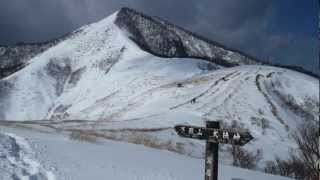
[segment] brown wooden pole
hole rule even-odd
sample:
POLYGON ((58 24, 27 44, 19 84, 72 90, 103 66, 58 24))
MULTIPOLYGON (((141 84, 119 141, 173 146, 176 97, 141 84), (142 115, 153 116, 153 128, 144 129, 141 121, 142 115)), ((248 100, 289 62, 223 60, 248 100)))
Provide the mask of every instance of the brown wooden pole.
MULTIPOLYGON (((213 143, 206 141, 205 161, 205 180, 218 180, 218 143, 213 143)), ((220 126, 219 122, 211 121, 207 121, 206 123, 206 127, 208 128, 212 128, 219 129, 220 127, 220 126)))

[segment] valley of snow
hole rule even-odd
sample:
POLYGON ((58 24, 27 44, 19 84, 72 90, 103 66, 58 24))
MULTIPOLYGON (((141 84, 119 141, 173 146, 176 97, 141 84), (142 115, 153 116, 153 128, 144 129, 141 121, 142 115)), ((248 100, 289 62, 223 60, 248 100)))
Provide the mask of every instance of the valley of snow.
MULTIPOLYGON (((0 129, 0 179, 5 180, 84 180, 90 179, 95 180, 101 179, 120 180, 191 180, 203 178, 204 164, 203 160, 191 158, 174 153, 166 151, 147 148, 143 146, 105 140, 100 140, 95 143, 72 141, 64 136, 16 129, 9 129, 0 129), (30 173, 32 176, 20 175, 24 172, 30 173), (15 133, 26 138, 17 137, 11 133, 15 133), (22 152, 27 145, 28 153, 22 152), (20 153, 19 156, 13 157, 11 156, 16 153, 20 153), (40 169, 43 173, 41 177, 38 174, 40 169), (31 151, 30 146, 34 152, 30 155, 31 151), (11 162, 6 164, 7 160, 11 162), (4 133, 5 132, 10 132, 10 134, 4 133)), ((288 178, 270 175, 238 168, 220 165, 219 176, 219 180, 231 180, 236 178, 244 180, 291 180, 288 178)))
MULTIPOLYGON (((295 149, 296 145, 291 136, 299 125, 307 121, 319 121, 319 79, 291 70, 268 66, 251 65, 228 68, 200 59, 177 58, 165 58, 157 57, 142 50, 130 39, 131 34, 115 25, 117 13, 99 22, 83 27, 68 38, 32 58, 26 67, 0 80, 0 126, 21 126, 51 132, 71 133, 76 132, 89 133, 99 137, 144 145, 173 151, 193 157, 202 158, 204 150, 204 143, 199 141, 179 138, 172 128, 177 124, 189 124, 203 126, 206 120, 221 121, 223 127, 234 126, 248 129, 255 139, 244 148, 250 151, 263 150, 263 159, 258 168, 263 168, 264 162, 279 157, 285 159, 290 151, 295 149), (195 103, 189 103, 194 99, 195 103)), ((109 179, 123 179, 130 176, 139 179, 197 179, 201 174, 203 161, 163 151, 149 149, 139 146, 107 141, 100 144, 94 144, 71 142, 64 137, 42 134, 37 136, 30 132, 20 134, 37 142, 37 146, 48 146, 45 151, 48 161, 56 160, 57 165, 64 174, 58 180, 68 176, 69 171, 73 179, 80 179, 88 167, 88 177, 94 174, 106 173, 109 179), (71 164, 64 164, 63 160, 69 158, 71 164), (140 165, 141 160, 152 160, 140 165), (103 161, 112 161, 111 166, 103 161), (144 169, 150 167, 150 174, 144 169), (113 158, 118 153, 119 158, 113 158), (131 153, 125 154, 126 149, 131 153), (191 164, 189 168, 184 164, 191 164)), ((231 171, 246 179, 251 178, 242 176, 246 171, 222 165, 222 177, 230 180, 231 171)), ((229 165, 232 159, 224 146, 221 150, 221 163, 229 165)), ((262 174, 250 172, 255 179, 262 174)))

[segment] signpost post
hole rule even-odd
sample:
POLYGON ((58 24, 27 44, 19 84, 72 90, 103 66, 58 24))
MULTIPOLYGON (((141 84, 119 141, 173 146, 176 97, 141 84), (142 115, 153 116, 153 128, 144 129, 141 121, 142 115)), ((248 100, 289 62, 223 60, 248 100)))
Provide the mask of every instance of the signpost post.
POLYGON ((242 146, 252 140, 253 138, 249 132, 244 130, 228 129, 220 129, 219 122, 211 121, 206 121, 206 127, 201 127, 185 125, 179 125, 175 126, 175 130, 177 133, 179 135, 186 138, 190 138, 202 140, 206 140, 205 164, 205 180, 218 180, 218 144, 220 143, 225 144, 229 144, 242 146))
MULTIPOLYGON (((218 178, 218 143, 214 143, 207 141, 206 140, 205 158, 205 180, 217 180, 218 178)), ((220 126, 219 122, 207 121, 206 123, 206 127, 208 128, 212 128, 219 129, 220 127, 220 126)))

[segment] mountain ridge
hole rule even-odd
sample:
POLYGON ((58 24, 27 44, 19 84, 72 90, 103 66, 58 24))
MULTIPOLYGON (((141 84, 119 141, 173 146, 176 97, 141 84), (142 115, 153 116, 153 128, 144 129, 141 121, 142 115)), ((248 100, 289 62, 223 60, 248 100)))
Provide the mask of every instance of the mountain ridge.
POLYGON ((76 30, 76 31, 68 33, 62 36, 47 41, 39 42, 19 42, 15 44, 11 45, 0 45, 0 79, 1 79, 8 76, 21 69, 27 65, 29 60, 41 53, 56 45, 60 42, 74 35, 80 31, 82 30, 76 30))
MULTIPOLYGON (((295 66, 276 64, 264 61, 253 56, 233 48, 227 47, 220 43, 203 37, 185 29, 177 26, 167 21, 155 16, 149 16, 130 8, 124 7, 118 11, 118 15, 115 22, 122 30, 127 31, 132 34, 139 34, 130 38, 141 48, 154 55, 162 57, 171 58, 177 57, 184 58, 193 58, 204 59, 227 67, 231 67, 243 64, 253 64, 272 65, 277 67, 281 67, 297 71, 311 76, 320 79, 320 75, 301 67, 295 66), (161 38, 167 40, 161 41, 155 41, 160 45, 154 45, 154 42, 142 37, 143 31, 138 28, 137 19, 142 19, 154 23, 162 29, 158 32, 165 32, 161 34, 173 34, 171 37, 167 38, 163 35, 161 38), (203 41, 201 49, 205 49, 206 52, 197 51, 193 52, 195 48, 191 48, 183 42, 185 38, 181 37, 181 33, 192 39, 196 39, 203 41), (231 52, 237 55, 235 58, 241 59, 238 62, 231 62, 222 55, 226 53, 231 52), (175 52, 169 53, 172 48, 176 48, 175 52), (165 49, 161 51, 159 46, 165 49), (209 51, 218 51, 213 53, 209 51), (175 36, 176 40, 172 40, 175 36)), ((41 53, 72 35, 78 33, 75 31, 54 39, 42 42, 35 42, 29 43, 25 42, 21 42, 14 45, 0 45, 0 78, 3 78, 17 71, 27 65, 27 61, 38 54, 41 53)))

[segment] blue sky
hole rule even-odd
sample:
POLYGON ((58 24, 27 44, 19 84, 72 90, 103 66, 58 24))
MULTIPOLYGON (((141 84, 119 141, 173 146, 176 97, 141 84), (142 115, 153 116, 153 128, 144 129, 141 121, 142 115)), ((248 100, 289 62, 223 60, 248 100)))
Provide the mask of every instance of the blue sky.
POLYGON ((26 1, 16 0, 1 0, 0 5, 0 44, 12 44, 18 42, 33 42, 49 40, 60 36, 66 33, 74 30, 86 24, 97 21, 109 15, 123 6, 134 8, 147 14, 161 17, 201 35, 230 47, 244 51, 261 59, 267 59, 278 63, 302 66, 310 70, 317 71, 319 66, 318 53, 319 49, 317 37, 318 12, 319 6, 317 1, 308 0, 304 1, 300 0, 190 0, 82 0, 30 0, 26 1))

